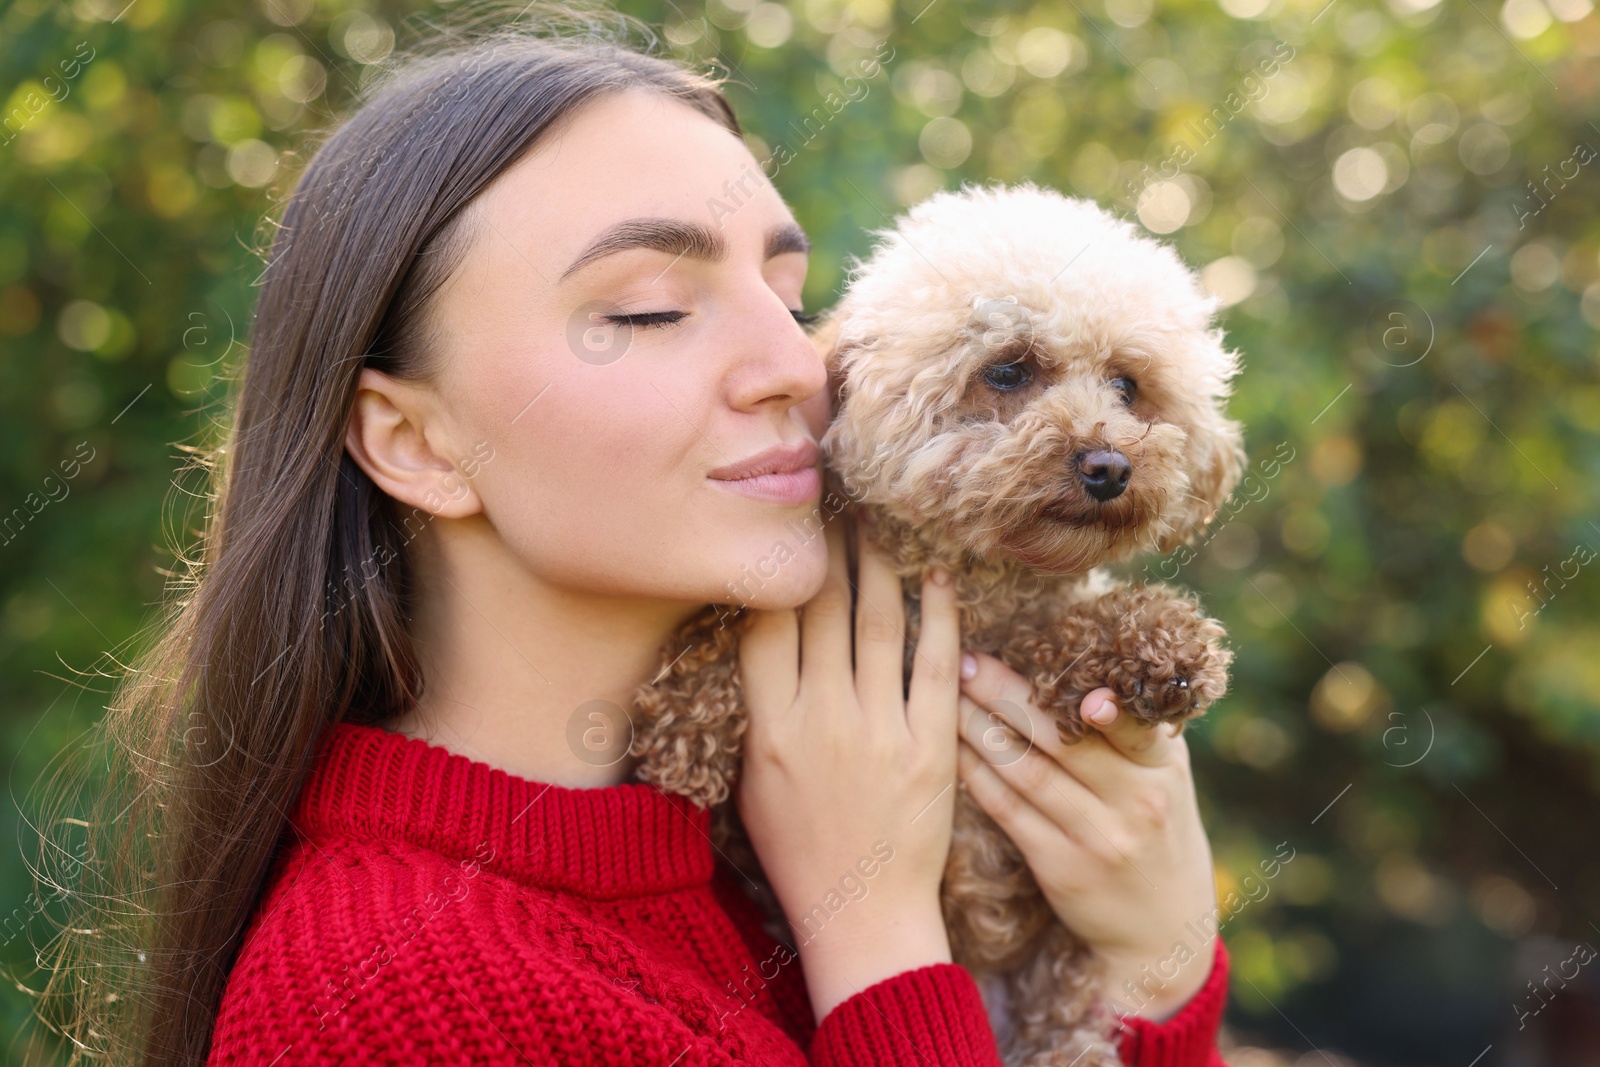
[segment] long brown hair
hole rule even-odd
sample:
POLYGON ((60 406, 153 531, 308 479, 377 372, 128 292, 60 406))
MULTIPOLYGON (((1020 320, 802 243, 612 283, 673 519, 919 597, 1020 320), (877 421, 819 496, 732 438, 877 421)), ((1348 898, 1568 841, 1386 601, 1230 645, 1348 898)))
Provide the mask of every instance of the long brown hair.
POLYGON ((352 115, 325 132, 284 204, 267 251, 247 358, 230 396, 232 423, 221 443, 195 453, 211 484, 197 555, 184 556, 145 654, 119 683, 104 721, 96 808, 90 818, 47 818, 40 879, 68 900, 71 916, 52 945, 40 1019, 72 1042, 71 1057, 157 1065, 202 1063, 230 969, 319 741, 339 721, 385 722, 419 697, 423 678, 407 629, 412 571, 406 547, 428 514, 403 514, 345 453, 342 442, 362 367, 425 380, 435 367, 430 299, 457 266, 477 229, 463 208, 557 123, 600 95, 635 88, 680 99, 739 135, 740 127, 715 78, 655 53, 655 37, 630 18, 567 7, 541 10, 539 29, 457 27, 412 46, 369 86, 352 115), (52 825, 89 835, 75 847, 51 836, 52 825))

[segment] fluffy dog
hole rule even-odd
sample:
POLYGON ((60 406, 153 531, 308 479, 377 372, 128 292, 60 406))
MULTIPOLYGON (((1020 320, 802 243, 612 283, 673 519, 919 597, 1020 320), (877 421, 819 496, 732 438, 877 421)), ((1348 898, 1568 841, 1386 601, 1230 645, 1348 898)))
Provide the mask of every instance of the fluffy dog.
MULTIPOLYGON (((1239 362, 1212 321, 1217 304, 1173 251, 1088 202, 1027 184, 939 193, 910 210, 851 271, 846 293, 813 336, 831 366, 836 414, 822 441, 831 487, 868 518, 871 539, 907 581, 907 679, 917 637, 920 575, 936 563, 956 577, 964 647, 989 652, 1031 680, 1035 702, 1071 741, 1088 731, 1077 715, 1082 696, 1103 684, 1114 689, 1123 712, 1149 724, 1192 718, 1225 693, 1230 658, 1222 628, 1191 597, 1167 586, 1125 584, 1099 568, 1141 552, 1170 552, 1202 530, 1237 483, 1244 463, 1240 427, 1223 410, 1239 362)), ((1016 846, 962 790, 941 895, 955 959, 979 978, 1008 1067, 1114 1065, 1113 1018, 1100 994, 1095 957, 1053 914, 1016 846)), ((781 920, 730 802, 745 722, 736 674, 741 611, 715 607, 688 624, 663 651, 663 671, 635 695, 640 724, 630 752, 641 757, 640 778, 716 808, 718 848, 745 874, 770 915, 781 920)))

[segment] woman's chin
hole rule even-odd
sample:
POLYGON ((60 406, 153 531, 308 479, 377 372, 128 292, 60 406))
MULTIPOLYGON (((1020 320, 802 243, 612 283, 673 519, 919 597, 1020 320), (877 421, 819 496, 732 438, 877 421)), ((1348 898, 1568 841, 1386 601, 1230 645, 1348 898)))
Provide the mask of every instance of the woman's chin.
POLYGON ((764 610, 773 610, 798 607, 813 597, 824 581, 827 567, 826 546, 820 532, 808 540, 787 532, 776 532, 766 540, 764 549, 739 554, 735 565, 729 568, 733 576, 724 582, 718 597, 721 602, 764 610))

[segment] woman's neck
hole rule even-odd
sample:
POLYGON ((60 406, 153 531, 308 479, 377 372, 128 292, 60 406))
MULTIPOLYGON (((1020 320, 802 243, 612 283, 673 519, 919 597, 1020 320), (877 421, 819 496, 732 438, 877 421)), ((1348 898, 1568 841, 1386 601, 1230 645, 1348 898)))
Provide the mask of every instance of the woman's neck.
POLYGON ((628 756, 632 692, 657 670, 662 645, 701 605, 611 597, 552 585, 529 573, 482 517, 475 520, 437 520, 414 542, 418 592, 414 636, 426 683, 421 701, 387 727, 523 778, 577 788, 610 786, 632 779, 637 760, 628 756))

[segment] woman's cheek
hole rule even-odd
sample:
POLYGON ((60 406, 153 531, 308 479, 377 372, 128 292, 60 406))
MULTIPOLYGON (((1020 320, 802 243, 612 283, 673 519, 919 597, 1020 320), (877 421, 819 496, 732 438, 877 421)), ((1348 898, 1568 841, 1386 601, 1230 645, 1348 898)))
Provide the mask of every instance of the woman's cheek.
POLYGON ((825 388, 821 391, 798 406, 803 422, 814 440, 820 441, 827 428, 831 414, 830 409, 831 399, 830 390, 825 388))

